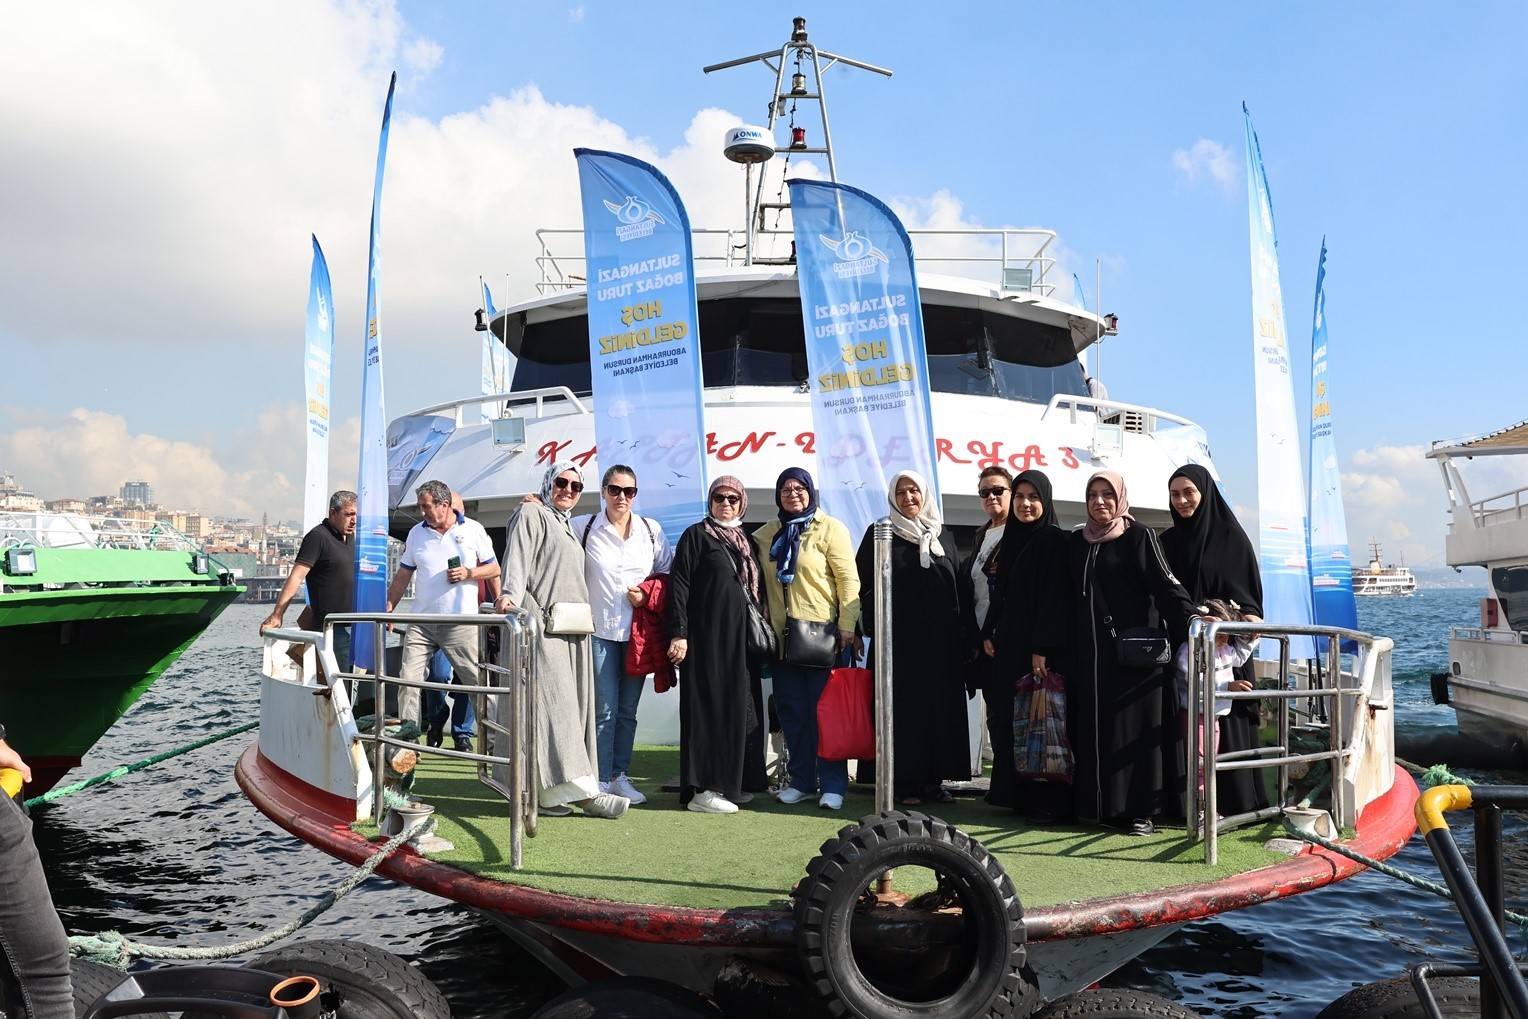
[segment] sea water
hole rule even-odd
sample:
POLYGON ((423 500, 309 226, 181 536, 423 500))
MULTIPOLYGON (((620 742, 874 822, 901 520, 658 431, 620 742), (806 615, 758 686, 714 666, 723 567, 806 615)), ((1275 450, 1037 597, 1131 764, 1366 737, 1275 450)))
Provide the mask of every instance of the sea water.
MULTIPOLYGON (((233 945, 296 917, 351 869, 289 836, 248 805, 233 780, 234 761, 252 737, 245 734, 37 809, 37 840, 60 912, 72 934, 116 930, 148 943, 179 946, 233 945)), ((1465 961, 1471 944, 1457 913, 1443 900, 1383 875, 1368 873, 1327 889, 1193 923, 1109 978, 1107 984, 1155 991, 1211 1016, 1308 1018, 1358 982, 1400 975, 1407 964, 1424 959, 1465 961)), ((322 916, 299 937, 364 940, 413 960, 446 994, 458 1019, 527 1016, 562 987, 488 921, 470 911, 386 880, 372 879, 322 916)), ((95 774, 257 718, 260 623, 268 607, 237 604, 231 607, 91 753, 77 776, 95 774)), ((1432 705, 1428 674, 1446 668, 1447 628, 1477 620, 1478 590, 1427 590, 1413 598, 1360 598, 1360 628, 1397 638, 1393 667, 1398 727, 1404 738, 1453 732, 1453 711, 1432 705)), ((1392 862, 1438 881, 1430 853, 1416 837, 1392 862)), ((1524 862, 1507 862, 1509 904, 1522 909, 1524 862)), ((1511 816, 1506 820, 1510 855, 1528 828, 1511 816)), ((1470 821, 1450 816, 1450 823, 1469 852, 1470 821)), ((1465 772, 1478 780, 1523 781, 1523 776, 1465 772)), ((68 711, 68 694, 61 693, 57 709, 68 711)))

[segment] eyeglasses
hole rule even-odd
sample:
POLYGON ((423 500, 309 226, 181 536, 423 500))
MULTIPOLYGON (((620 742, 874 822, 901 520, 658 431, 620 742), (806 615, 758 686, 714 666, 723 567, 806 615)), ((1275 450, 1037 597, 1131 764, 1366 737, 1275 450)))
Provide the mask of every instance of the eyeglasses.
POLYGON ((575 494, 580 494, 584 490, 584 486, 582 482, 561 477, 556 477, 553 481, 554 488, 558 490, 569 490, 575 494))
POLYGON ((718 492, 712 494, 711 499, 712 503, 724 503, 728 505, 736 505, 740 503, 741 497, 737 495, 718 492))
POLYGON ((638 488, 634 486, 625 487, 612 484, 605 486, 605 492, 612 499, 623 496, 628 500, 634 499, 638 493, 638 488))
POLYGON ((1117 502, 1117 497, 1114 492, 1106 491, 1095 491, 1087 493, 1086 497, 1087 501, 1117 502))
POLYGON ((808 495, 808 489, 798 485, 788 485, 783 487, 779 490, 779 494, 782 496, 808 495))
POLYGON ((1010 491, 1007 487, 999 486, 989 486, 991 487, 980 488, 977 492, 982 499, 994 497, 998 497, 1010 491))

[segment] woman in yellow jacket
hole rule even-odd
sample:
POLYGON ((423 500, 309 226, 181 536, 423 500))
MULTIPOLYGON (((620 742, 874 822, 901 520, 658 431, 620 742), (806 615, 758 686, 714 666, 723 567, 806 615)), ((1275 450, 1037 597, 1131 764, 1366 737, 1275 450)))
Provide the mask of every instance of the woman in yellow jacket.
MULTIPOLYGON (((791 467, 780 474, 775 488, 779 519, 764 524, 754 536, 760 547, 770 550, 763 570, 772 623, 781 634, 782 652, 786 618, 836 624, 836 647, 839 652, 852 642, 860 611, 860 586, 850 534, 844 524, 819 510, 817 490, 808 471, 791 467)), ((788 750, 790 783, 776 794, 782 803, 797 804, 820 792, 819 807, 831 810, 841 809, 848 782, 847 761, 827 761, 817 757, 817 703, 827 683, 829 668, 798 664, 782 659, 771 663, 775 705, 788 750)))

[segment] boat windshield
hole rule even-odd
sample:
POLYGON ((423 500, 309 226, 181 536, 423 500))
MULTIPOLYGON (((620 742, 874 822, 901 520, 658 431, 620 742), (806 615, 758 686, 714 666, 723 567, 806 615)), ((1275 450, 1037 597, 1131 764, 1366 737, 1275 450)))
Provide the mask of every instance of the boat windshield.
MULTIPOLYGON (((925 305, 923 309, 930 381, 933 391, 1047 403, 1057 394, 1086 396, 1085 378, 1066 329, 981 309, 925 305)), ((705 387, 756 386, 802 387, 808 378, 800 304, 790 299, 740 297, 706 301, 699 310, 703 374, 705 387)), ((519 391, 563 385, 579 394, 591 392, 586 319, 581 315, 534 323, 510 322, 509 343, 518 355, 512 389, 519 391)))

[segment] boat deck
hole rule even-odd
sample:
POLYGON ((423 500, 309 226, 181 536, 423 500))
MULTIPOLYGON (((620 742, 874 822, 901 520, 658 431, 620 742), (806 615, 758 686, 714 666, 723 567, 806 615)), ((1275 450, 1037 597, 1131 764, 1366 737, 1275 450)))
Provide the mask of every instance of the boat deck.
MULTIPOLYGON (((763 794, 734 815, 707 815, 679 809, 677 794, 659 792, 662 783, 679 771, 676 748, 638 747, 630 777, 651 798, 616 822, 583 816, 541 817, 537 837, 526 839, 521 872, 510 870, 508 803, 477 780, 471 762, 425 755, 411 795, 436 807, 437 834, 454 843, 455 850, 429 857, 490 879, 594 900, 704 909, 780 908, 823 842, 873 809, 871 785, 851 785, 843 810, 829 813, 808 802, 788 807, 763 794)), ((1222 834, 1219 865, 1205 865, 1203 843, 1188 840, 1184 828, 1163 828, 1145 839, 1083 826, 1033 826, 1013 813, 988 806, 978 798, 959 797, 956 803, 903 808, 931 813, 961 828, 992 851, 1014 882, 1026 908, 1209 882, 1290 859, 1263 846, 1282 829, 1273 822, 1222 834)), ((900 873, 897 890, 915 895, 930 872, 917 867, 900 873)))

